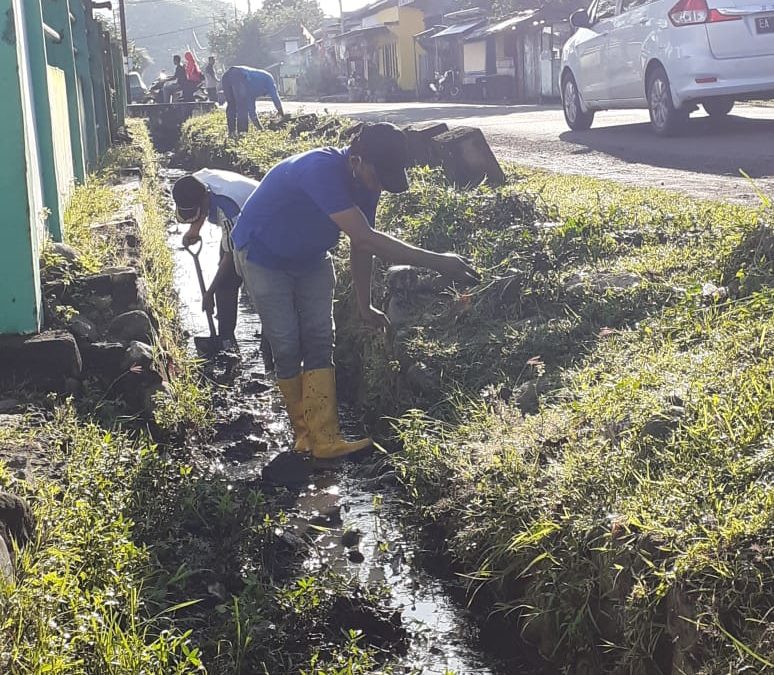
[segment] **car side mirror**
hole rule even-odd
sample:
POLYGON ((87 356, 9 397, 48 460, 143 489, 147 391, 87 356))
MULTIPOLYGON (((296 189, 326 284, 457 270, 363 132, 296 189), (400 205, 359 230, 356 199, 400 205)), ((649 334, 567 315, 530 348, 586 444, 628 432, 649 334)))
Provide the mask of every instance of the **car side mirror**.
POLYGON ((575 28, 589 28, 591 23, 590 18, 586 9, 579 9, 571 14, 569 21, 571 25, 575 28))

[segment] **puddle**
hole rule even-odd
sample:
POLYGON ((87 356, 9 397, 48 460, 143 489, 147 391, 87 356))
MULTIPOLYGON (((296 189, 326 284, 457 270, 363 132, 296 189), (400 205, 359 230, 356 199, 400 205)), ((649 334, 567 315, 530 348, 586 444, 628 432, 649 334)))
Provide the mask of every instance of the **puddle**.
MULTIPOLYGON (((288 533, 313 540, 304 566, 310 574, 324 564, 365 584, 387 584, 391 593, 390 607, 402 611, 403 625, 410 633, 410 649, 393 664, 395 672, 440 675, 452 672, 461 675, 499 675, 535 672, 529 668, 500 663, 487 655, 477 643, 480 638, 475 622, 451 599, 443 583, 417 565, 418 550, 400 518, 401 509, 397 492, 373 470, 373 463, 346 463, 317 468, 301 477, 294 506, 289 511, 288 533)), ((270 379, 266 376, 259 348, 260 322, 245 293, 240 302, 237 336, 242 359, 225 360, 220 368, 242 394, 227 410, 218 410, 218 417, 230 420, 227 433, 213 441, 211 471, 225 476, 231 482, 260 480, 264 467, 289 447, 290 434, 285 413, 270 379)), ((184 226, 171 226, 169 240, 176 257, 176 284, 181 298, 183 327, 190 333, 190 347, 193 351, 193 335, 208 335, 206 317, 200 310, 201 296, 190 255, 179 247, 184 226)), ((205 280, 211 280, 216 270, 220 233, 214 226, 206 225, 203 231, 202 264, 205 280)))

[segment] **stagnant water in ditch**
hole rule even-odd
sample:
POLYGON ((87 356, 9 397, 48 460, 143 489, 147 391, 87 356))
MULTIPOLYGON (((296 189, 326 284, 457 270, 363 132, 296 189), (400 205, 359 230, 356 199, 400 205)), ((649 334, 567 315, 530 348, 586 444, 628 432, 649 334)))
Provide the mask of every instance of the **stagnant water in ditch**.
MULTIPOLYGON (((450 597, 448 586, 416 563, 422 551, 400 516, 399 496, 395 488, 360 465, 342 462, 325 468, 317 468, 304 480, 290 514, 289 529, 296 536, 313 537, 304 566, 311 575, 324 564, 363 583, 387 584, 391 593, 391 606, 399 610, 410 637, 410 650, 396 661, 396 672, 438 674, 446 673, 496 675, 536 672, 527 666, 495 658, 485 653, 478 627, 465 609, 450 597), (356 548, 341 539, 348 530, 361 534, 356 548)), ((242 360, 233 363, 239 374, 230 381, 241 390, 235 409, 219 411, 218 416, 247 420, 245 436, 235 442, 233 437, 212 442, 212 471, 233 482, 261 480, 263 468, 287 450, 290 439, 288 423, 277 392, 266 373, 259 349, 260 322, 245 292, 241 296, 237 334, 242 360)), ((191 336, 208 334, 206 316, 200 311, 201 296, 190 255, 179 245, 183 229, 171 224, 169 242, 176 257, 176 285, 180 295, 184 327, 191 336)), ((203 245, 200 257, 206 281, 212 279, 217 265, 220 232, 209 224, 202 230, 203 245)), ((179 173, 170 170, 167 178, 172 181, 179 173)))

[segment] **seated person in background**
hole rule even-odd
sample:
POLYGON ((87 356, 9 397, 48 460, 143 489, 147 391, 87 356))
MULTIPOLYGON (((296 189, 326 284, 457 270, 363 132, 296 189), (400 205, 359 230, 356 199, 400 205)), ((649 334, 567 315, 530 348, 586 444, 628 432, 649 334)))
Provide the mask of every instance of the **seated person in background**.
POLYGON ((194 98, 193 94, 204 78, 204 77, 192 52, 188 51, 184 53, 185 63, 186 80, 183 89, 183 100, 187 102, 193 102, 194 98))
POLYGON ((178 91, 184 91, 188 81, 185 68, 179 55, 173 56, 173 62, 175 66, 175 70, 173 76, 164 83, 162 90, 162 103, 171 103, 173 95, 178 91))

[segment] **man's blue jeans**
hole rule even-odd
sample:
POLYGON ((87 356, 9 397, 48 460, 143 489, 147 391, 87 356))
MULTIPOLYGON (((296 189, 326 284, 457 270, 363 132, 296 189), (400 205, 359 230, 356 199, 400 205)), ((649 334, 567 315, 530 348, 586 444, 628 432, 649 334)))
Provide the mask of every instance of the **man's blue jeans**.
POLYGON ((296 377, 302 370, 313 370, 333 367, 334 334, 333 305, 335 275, 332 258, 328 256, 318 263, 308 264, 302 269, 291 271, 270 269, 247 261, 247 248, 235 251, 235 259, 237 270, 260 317, 264 334, 269 340, 274 357, 276 374, 279 379, 290 379, 296 377))

